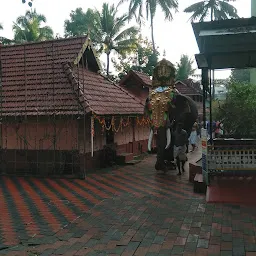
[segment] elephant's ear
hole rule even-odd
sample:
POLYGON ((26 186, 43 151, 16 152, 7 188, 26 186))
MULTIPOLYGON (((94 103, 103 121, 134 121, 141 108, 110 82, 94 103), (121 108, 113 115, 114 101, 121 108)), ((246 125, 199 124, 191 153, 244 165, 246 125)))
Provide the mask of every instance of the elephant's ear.
POLYGON ((178 114, 185 113, 183 114, 187 113, 191 113, 191 109, 188 97, 181 94, 180 93, 176 93, 175 96, 175 102, 176 110, 180 113, 178 114))

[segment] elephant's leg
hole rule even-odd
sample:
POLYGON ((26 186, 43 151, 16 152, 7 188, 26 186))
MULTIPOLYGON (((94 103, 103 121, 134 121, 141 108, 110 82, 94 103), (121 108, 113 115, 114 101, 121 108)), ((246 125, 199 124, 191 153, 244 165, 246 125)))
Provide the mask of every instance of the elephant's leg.
POLYGON ((166 135, 166 128, 162 127, 160 127, 157 131, 157 160, 155 165, 155 169, 158 170, 166 170, 166 166, 164 161, 165 159, 165 154, 166 140, 167 142, 166 135))

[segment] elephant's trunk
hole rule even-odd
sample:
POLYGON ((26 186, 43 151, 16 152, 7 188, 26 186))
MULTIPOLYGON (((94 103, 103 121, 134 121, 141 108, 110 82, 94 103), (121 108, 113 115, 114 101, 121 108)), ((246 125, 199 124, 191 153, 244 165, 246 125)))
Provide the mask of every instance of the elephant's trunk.
POLYGON ((148 151, 151 151, 153 136, 154 132, 153 134, 153 128, 152 130, 151 128, 149 137, 148 142, 148 151))
POLYGON ((169 127, 166 131, 167 144, 166 145, 165 149, 168 149, 170 147, 171 141, 171 132, 169 127))

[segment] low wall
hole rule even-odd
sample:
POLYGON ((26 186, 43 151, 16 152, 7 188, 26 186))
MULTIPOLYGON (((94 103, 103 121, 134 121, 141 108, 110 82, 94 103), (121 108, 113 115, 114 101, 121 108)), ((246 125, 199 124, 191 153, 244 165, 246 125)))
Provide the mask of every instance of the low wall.
POLYGON ((1 174, 14 175, 52 176, 62 176, 67 175, 80 176, 79 151, 59 150, 25 150, 5 149, 0 151, 1 158, 0 171, 1 174))
MULTIPOLYGON (((81 171, 85 166, 85 170, 92 170, 99 169, 105 167, 106 167, 104 163, 104 150, 94 151, 94 155, 95 156, 91 157, 91 153, 81 154, 80 155, 80 163, 81 171)), ((132 143, 128 143, 123 145, 117 145, 116 147, 116 151, 119 152, 133 153, 134 157, 141 154, 147 152, 147 148, 148 140, 142 140, 140 141, 136 141, 132 143)))
MULTIPOLYGON (((12 149, 6 150, 0 150, 0 174, 5 175, 20 175, 43 176, 45 177, 50 176, 67 176, 82 177, 84 172, 101 168, 106 167, 104 161, 104 151, 102 150, 95 151, 93 157, 91 157, 91 153, 81 154, 78 150, 74 151, 62 150, 18 150, 12 149)), ((118 145, 119 150, 125 150, 122 152, 132 153, 135 155, 139 155, 147 151, 147 139, 142 141, 137 141, 133 143, 129 143, 124 145, 118 145)))

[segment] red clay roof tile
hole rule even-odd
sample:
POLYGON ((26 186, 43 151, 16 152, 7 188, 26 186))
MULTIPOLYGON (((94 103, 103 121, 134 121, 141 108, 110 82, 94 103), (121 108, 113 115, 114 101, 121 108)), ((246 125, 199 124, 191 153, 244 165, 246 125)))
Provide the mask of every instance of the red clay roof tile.
POLYGON ((138 76, 143 82, 146 86, 150 86, 152 85, 152 81, 149 75, 146 74, 142 72, 137 71, 133 71, 134 73, 138 75, 138 76))
POLYGON ((148 75, 142 72, 137 71, 133 70, 130 70, 127 75, 123 77, 119 83, 121 86, 125 86, 128 80, 131 80, 135 82, 133 83, 141 83, 145 86, 150 87, 152 85, 152 81, 148 75))
MULTIPOLYGON (((176 81, 175 85, 178 91, 183 94, 186 95, 199 95, 201 94, 200 87, 198 84, 193 82, 193 80, 189 79, 182 81, 176 81)), ((126 81, 129 79, 135 82, 134 83, 134 84, 138 83, 138 79, 146 86, 151 87, 152 83, 151 77, 142 72, 131 70, 130 71, 120 82, 120 85, 125 85, 126 81)))
POLYGON ((79 77, 81 91, 83 92, 85 98, 93 112, 100 115, 121 114, 143 114, 144 110, 144 107, 136 97, 131 95, 125 90, 119 86, 113 83, 104 77, 100 75, 90 71, 80 68, 78 69, 73 69, 76 79, 79 77), (83 88, 82 80, 87 81, 83 88))
POLYGON ((36 115, 63 114, 82 114, 84 109, 87 113, 94 109, 96 114, 143 114, 143 105, 138 102, 134 97, 118 86, 110 82, 98 74, 75 66, 71 69, 69 75, 65 69, 65 64, 74 62, 87 38, 85 37, 78 38, 62 39, 29 44, 0 47, 0 54, 2 78, 1 80, 2 88, 2 115, 8 115, 12 116, 19 115, 36 115), (75 84, 71 83, 72 79, 76 79, 75 84))
POLYGON ((181 81, 177 81, 175 84, 176 89, 182 94, 187 95, 197 95, 198 93, 195 89, 189 86, 181 81))

